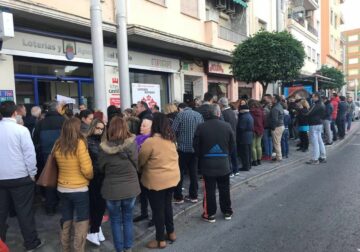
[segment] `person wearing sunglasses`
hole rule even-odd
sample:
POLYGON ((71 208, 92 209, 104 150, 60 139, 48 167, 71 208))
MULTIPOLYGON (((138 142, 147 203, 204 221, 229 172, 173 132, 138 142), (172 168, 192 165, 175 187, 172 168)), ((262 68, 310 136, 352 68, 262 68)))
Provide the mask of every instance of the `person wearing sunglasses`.
POLYGON ((94 172, 94 178, 90 182, 89 188, 90 208, 90 225, 89 232, 87 236, 87 240, 93 244, 100 246, 100 242, 106 241, 102 231, 101 226, 103 216, 105 212, 106 206, 106 202, 103 198, 101 194, 101 188, 104 177, 104 175, 99 172, 98 157, 100 145, 105 128, 105 123, 101 120, 96 118, 90 124, 88 133, 87 137, 89 153, 93 164, 94 172))

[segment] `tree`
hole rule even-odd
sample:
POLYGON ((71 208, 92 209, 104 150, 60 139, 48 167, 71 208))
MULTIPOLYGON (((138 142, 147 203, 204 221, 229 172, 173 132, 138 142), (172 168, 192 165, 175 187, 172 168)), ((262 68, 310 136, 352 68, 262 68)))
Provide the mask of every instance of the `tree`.
POLYGON ((256 34, 237 46, 233 53, 232 70, 235 78, 246 82, 259 82, 263 88, 263 94, 265 94, 269 84, 276 81, 281 80, 285 81, 295 79, 298 75, 300 69, 304 66, 305 53, 304 48, 301 42, 293 38, 291 34, 285 31, 281 32, 270 32, 262 30, 256 34))
POLYGON ((344 73, 340 70, 334 67, 330 67, 325 65, 323 65, 319 71, 320 76, 321 75, 332 79, 332 81, 327 82, 319 82, 319 88, 324 89, 340 89, 346 84, 345 79, 344 73))

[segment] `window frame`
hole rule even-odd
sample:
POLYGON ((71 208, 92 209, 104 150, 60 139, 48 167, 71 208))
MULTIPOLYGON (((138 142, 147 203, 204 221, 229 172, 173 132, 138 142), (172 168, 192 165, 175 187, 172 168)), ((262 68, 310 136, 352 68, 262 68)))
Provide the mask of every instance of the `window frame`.
POLYGON ((195 0, 193 1, 197 1, 197 11, 196 16, 193 15, 189 13, 183 11, 182 5, 183 1, 189 2, 189 0, 180 0, 180 13, 189 17, 194 18, 200 20, 200 2, 199 0, 195 0))

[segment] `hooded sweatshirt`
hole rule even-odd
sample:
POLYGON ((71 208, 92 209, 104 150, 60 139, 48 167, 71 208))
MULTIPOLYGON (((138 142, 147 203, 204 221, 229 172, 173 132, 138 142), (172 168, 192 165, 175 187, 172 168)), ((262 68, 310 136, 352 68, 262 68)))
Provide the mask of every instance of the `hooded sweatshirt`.
POLYGON ((100 171, 104 173, 104 179, 101 191, 103 198, 107 200, 121 200, 136 197, 140 192, 139 182, 137 173, 138 163, 138 157, 137 146, 135 140, 135 136, 132 136, 123 142, 112 142, 106 141, 100 144, 100 151, 98 159, 99 167, 100 171))
POLYGON ((250 111, 250 113, 254 120, 254 133, 258 136, 262 136, 264 131, 265 123, 264 114, 264 110, 261 108, 251 108, 250 111))

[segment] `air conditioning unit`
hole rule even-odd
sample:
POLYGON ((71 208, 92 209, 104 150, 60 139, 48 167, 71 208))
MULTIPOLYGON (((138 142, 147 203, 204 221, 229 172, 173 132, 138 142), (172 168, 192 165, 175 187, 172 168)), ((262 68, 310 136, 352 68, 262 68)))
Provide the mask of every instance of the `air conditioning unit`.
POLYGON ((236 13, 236 9, 235 4, 233 1, 234 0, 228 0, 227 5, 227 7, 225 11, 227 14, 232 15, 236 13))
POLYGON ((220 10, 226 10, 226 0, 216 0, 216 8, 220 10))

